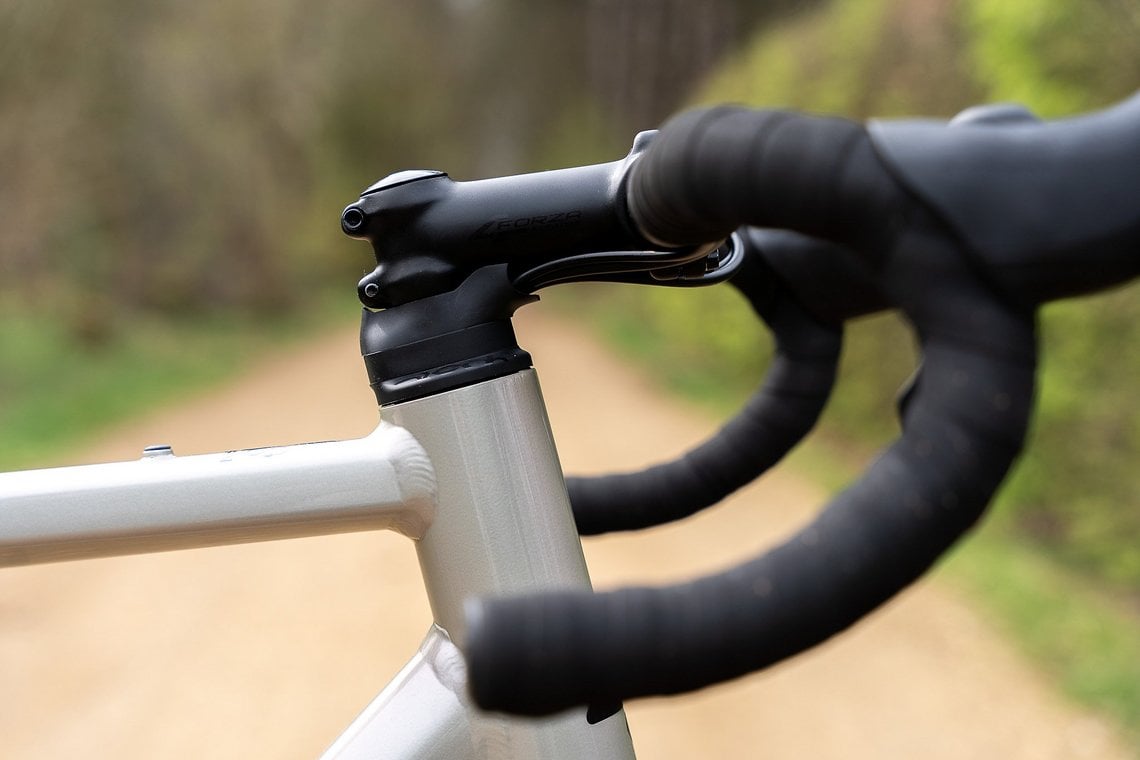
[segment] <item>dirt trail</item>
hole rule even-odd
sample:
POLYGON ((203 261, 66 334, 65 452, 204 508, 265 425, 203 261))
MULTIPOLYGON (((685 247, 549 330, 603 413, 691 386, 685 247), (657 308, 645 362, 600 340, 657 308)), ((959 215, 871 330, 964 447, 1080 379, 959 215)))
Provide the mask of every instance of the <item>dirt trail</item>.
MULTIPOLYGON (((7 758, 305 758, 317 755, 411 654, 429 622, 412 545, 396 535, 363 534, 0 571, 0 756, 7 758)), ((641 760, 684 758, 1007 759, 1124 758, 1129 756, 1102 723, 1061 703, 962 600, 936 583, 914 589, 846 636, 775 670, 679 699, 639 701, 628 706, 631 726, 641 760)), ((362 378, 353 329, 346 329, 259 367, 232 386, 117 431, 70 461, 135 458, 145 443, 170 443, 181 453, 362 435, 375 424, 374 403, 362 378)), ((523 343, 535 355, 563 460, 570 472, 636 466, 677 452, 711 430, 710 421, 664 397, 574 327, 529 313, 519 326, 523 343)), ((596 587, 681 578, 736 562, 790 530, 822 501, 819 491, 795 477, 777 472, 724 506, 682 524, 637 535, 589 541, 587 552, 596 587)))

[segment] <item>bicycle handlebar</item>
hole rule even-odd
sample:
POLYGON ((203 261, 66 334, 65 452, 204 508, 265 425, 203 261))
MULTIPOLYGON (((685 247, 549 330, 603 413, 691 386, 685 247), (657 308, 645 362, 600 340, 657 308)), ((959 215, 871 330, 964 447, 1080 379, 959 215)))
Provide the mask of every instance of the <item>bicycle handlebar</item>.
POLYGON ((742 252, 743 262, 731 282, 745 297, 756 314, 769 326, 775 339, 775 352, 763 383, 741 411, 706 442, 676 460, 640 472, 585 478, 566 479, 577 527, 582 535, 639 529, 682 518, 714 504, 767 471, 810 432, 825 405, 834 383, 841 344, 841 322, 825 323, 810 315, 757 253, 757 242, 750 234, 742 252))
POLYGON ((584 535, 643 528, 682 518, 714 504, 766 472, 812 430, 829 396, 834 383, 842 336, 842 324, 848 319, 882 310, 888 306, 865 265, 844 248, 788 231, 754 228, 738 230, 742 261, 730 282, 748 300, 754 312, 769 327, 775 339, 774 354, 761 386, 737 414, 707 441, 672 462, 632 473, 566 479, 578 531, 584 535))
MULTIPOLYGON (((742 224, 785 228, 844 245, 858 254, 858 262, 827 251, 804 257, 775 256, 769 261, 797 295, 820 296, 812 281, 834 282, 836 265, 856 273, 854 294, 837 306, 807 304, 810 312, 841 318, 890 305, 900 309, 917 330, 923 365, 902 407, 902 434, 861 478, 788 542, 728 572, 668 588, 624 589, 603 594, 567 593, 483 601, 471 604, 466 650, 472 694, 483 708, 537 715, 588 703, 598 716, 628 697, 685 691, 748 673, 803 650, 843 630, 917 578, 980 517, 1021 448, 1032 407, 1036 358, 1034 307, 1043 300, 1123 282, 1140 272, 1140 218, 1135 205, 1137 178, 1127 170, 1140 154, 1140 97, 1113 110, 1063 124, 1017 126, 1025 143, 1017 181, 1006 181, 1007 209, 1027 200, 1054 204, 1083 191, 1103 200, 1092 221, 1060 222, 1051 238, 1049 212, 1010 213, 1025 228, 1004 236, 993 231, 1002 204, 980 210, 959 173, 957 189, 946 190, 933 179, 954 153, 986 179, 985 163, 1010 136, 982 120, 948 129, 932 152, 914 152, 915 125, 875 127, 875 135, 850 121, 726 108, 684 115, 669 125, 630 172, 628 205, 646 238, 672 247, 720 238, 742 224), (1069 155, 1057 157, 1056 148, 1091 142, 1093 171, 1069 155), (1071 175, 1097 183, 1090 187, 1067 187, 1071 175), (971 213, 982 216, 977 235, 968 225, 971 213), (1028 271, 1034 261, 1045 261, 1044 273, 1028 271), (1030 240, 1035 249, 1009 241, 1030 240)), ((655 492, 638 487, 624 496, 632 501, 655 492)), ((591 517, 584 529, 607 526, 606 517, 591 517)), ((613 524, 631 528, 646 521, 622 517, 613 524)))

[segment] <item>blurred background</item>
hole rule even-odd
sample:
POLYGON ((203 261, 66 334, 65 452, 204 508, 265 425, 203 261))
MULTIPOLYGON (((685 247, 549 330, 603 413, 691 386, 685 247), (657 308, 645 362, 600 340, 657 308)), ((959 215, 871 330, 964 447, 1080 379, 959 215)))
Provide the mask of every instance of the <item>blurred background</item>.
MULTIPOLYGON (((1051 118, 1106 106, 1140 86, 1140 5, 1130 0, 517 0, 332 0, 319 4, 289 0, 186 3, 169 0, 0 0, 0 469, 50 461, 113 422, 230 375, 283 341, 355 318, 354 282, 371 267, 368 249, 341 236, 339 211, 377 177, 402 168, 437 167, 460 179, 610 160, 624 154, 634 134, 686 106, 729 100, 851 116, 949 115, 978 102, 1018 101, 1051 118)), ((1140 722, 1140 415, 1135 379, 1140 373, 1140 291, 1134 286, 1100 297, 1049 306, 1042 319, 1043 375, 1033 441, 983 534, 948 563, 946 573, 992 614, 1060 691, 1135 731, 1140 722)), ((767 360, 749 314, 727 288, 696 293, 583 287, 552 297, 558 307, 586 315, 595 332, 659 374, 670 389, 725 413, 748 392, 767 360)), ((894 430, 892 395, 914 365, 904 328, 886 316, 856 324, 847 342, 841 383, 817 443, 796 465, 829 488, 843 482, 894 430)))

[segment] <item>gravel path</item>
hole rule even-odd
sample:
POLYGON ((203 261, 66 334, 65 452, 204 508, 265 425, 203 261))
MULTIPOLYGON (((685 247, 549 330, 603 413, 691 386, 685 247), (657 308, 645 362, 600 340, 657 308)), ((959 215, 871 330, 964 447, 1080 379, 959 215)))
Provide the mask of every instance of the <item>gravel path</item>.
MULTIPOLYGON (((316 756, 401 665, 430 621, 412 545, 396 535, 363 534, 5 570, 0 577, 0 758, 303 758, 316 756)), ((1062 703, 965 602, 941 584, 926 582, 845 636, 774 670, 689 696, 629 704, 630 723, 641 760, 684 758, 896 758, 1109 759, 1130 757, 1103 723, 1062 703)), ((79 462, 134 458, 147 443, 173 443, 177 454, 363 435, 375 424, 374 406, 357 354, 354 327, 292 349, 288 356, 264 363, 228 387, 119 429, 66 461, 79 462)), ((529 308, 520 321, 519 334, 536 359, 564 464, 575 472, 636 466, 676 453, 712 430, 710 420, 664 396, 576 328, 529 308)), ((706 515, 641 535, 590 540, 587 553, 596 587, 684 578, 741 560, 790 530, 823 501, 819 490, 793 475, 778 472, 706 515)))

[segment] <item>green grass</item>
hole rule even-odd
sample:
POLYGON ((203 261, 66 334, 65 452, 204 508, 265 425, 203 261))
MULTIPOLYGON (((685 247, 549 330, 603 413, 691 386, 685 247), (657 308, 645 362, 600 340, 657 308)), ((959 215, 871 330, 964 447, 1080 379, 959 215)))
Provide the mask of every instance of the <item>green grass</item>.
POLYGON ((772 348, 763 326, 752 315, 747 303, 730 288, 671 289, 579 285, 567 288, 556 288, 542 297, 558 311, 585 320, 600 335, 623 354, 651 368, 661 385, 678 394, 697 401, 716 413, 727 414, 754 390, 772 348))
POLYGON ((217 315, 185 321, 140 319, 111 330, 99 340, 85 339, 70 324, 41 313, 33 316, 10 309, 0 315, 0 471, 33 466, 55 456, 110 426, 190 392, 211 387, 229 378, 252 361, 336 319, 346 319, 355 310, 354 301, 341 298, 333 308, 324 299, 315 306, 273 318, 237 314, 217 315))
POLYGON ((1106 594, 1101 587, 1074 575, 1048 556, 996 526, 985 526, 956 549, 942 566, 939 575, 967 590, 994 622, 1073 700, 1108 716, 1124 728, 1140 755, 1140 609, 1120 598, 1106 594))

